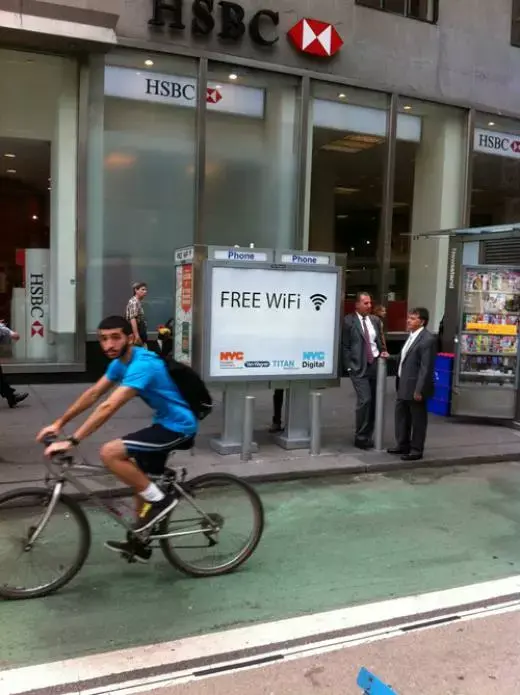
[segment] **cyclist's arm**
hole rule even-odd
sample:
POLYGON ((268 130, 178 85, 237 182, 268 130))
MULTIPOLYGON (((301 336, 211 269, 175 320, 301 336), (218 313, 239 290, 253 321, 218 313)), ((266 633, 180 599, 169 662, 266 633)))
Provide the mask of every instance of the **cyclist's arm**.
POLYGON ((96 431, 112 417, 111 416, 139 393, 134 389, 124 386, 119 386, 104 402, 100 404, 81 426, 77 430, 73 436, 78 442, 81 441, 96 431))
POLYGON ((82 413, 90 408, 106 393, 115 385, 104 375, 98 382, 85 391, 73 404, 65 413, 65 414, 54 423, 56 428, 61 430, 66 424, 82 413))

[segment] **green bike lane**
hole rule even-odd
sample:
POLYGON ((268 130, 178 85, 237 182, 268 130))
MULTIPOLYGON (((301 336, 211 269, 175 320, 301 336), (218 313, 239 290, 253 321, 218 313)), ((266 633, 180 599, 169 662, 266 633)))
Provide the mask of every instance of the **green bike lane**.
POLYGON ((104 539, 120 537, 120 527, 96 510, 88 510, 94 536, 91 553, 81 573, 59 593, 43 599, 0 603, 0 616, 3 638, 0 643, 0 669, 30 665, 182 638, 254 623, 276 620, 381 600, 462 586, 520 574, 520 465, 512 463, 453 470, 426 470, 395 474, 307 480, 257 486, 266 508, 266 529, 262 543, 247 564, 235 574, 211 579, 193 579, 178 573, 157 551, 150 566, 129 565, 102 547, 104 539))

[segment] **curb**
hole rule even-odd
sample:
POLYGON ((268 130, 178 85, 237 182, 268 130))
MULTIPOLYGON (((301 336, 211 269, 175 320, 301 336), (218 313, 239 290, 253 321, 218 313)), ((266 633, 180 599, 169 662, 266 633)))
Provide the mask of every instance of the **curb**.
MULTIPOLYGON (((240 476, 247 482, 254 484, 270 483, 350 475, 361 475, 383 473, 398 473, 403 471, 457 468, 463 467, 510 462, 520 462, 520 452, 480 456, 474 455, 451 459, 441 458, 407 462, 386 461, 362 462, 358 464, 349 463, 344 466, 338 465, 313 469, 278 470, 271 472, 256 473, 247 471, 245 475, 240 476)), ((130 497, 133 493, 131 488, 105 488, 94 493, 101 499, 130 497)), ((85 500, 89 498, 85 493, 74 492, 67 492, 68 496, 78 500, 85 500)), ((238 471, 230 469, 223 465, 219 472, 237 475, 238 471)), ((200 471, 201 475, 214 471, 200 471)), ((327 458, 327 456, 322 456, 322 460, 327 458)))

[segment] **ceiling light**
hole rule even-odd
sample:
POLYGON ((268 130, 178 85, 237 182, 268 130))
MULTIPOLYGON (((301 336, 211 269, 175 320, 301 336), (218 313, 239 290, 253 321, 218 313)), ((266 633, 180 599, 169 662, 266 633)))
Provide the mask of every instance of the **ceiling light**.
POLYGON ((149 59, 148 59, 144 61, 145 66, 150 67, 152 67, 154 64, 153 60, 149 59))
POLYGON ((8 169, 7 172, 9 174, 15 174, 17 173, 15 169, 8 169))
POLYGON ((36 215, 32 215, 32 220, 36 221, 38 220, 38 216, 36 215))
POLYGON ((353 253, 355 249, 356 248, 352 247, 350 249, 353 253))
POLYGON ((406 105, 402 108, 404 108, 404 110, 408 111, 412 109, 412 106, 410 105, 406 105))
POLYGON ((370 245, 371 242, 368 240, 366 242, 367 245, 370 245))
POLYGON ((229 74, 229 79, 233 81, 237 80, 238 79, 238 75, 234 73, 230 73, 232 74, 229 74))
POLYGON ((344 99, 346 98, 346 94, 344 93, 339 93, 338 96, 340 99, 344 99))
POLYGON ((495 126, 495 122, 491 121, 489 123, 488 121, 488 126, 495 126))
POLYGON ((14 159, 16 156, 15 154, 11 153, 6 153, 5 152, 4 157, 9 158, 10 158, 14 159))

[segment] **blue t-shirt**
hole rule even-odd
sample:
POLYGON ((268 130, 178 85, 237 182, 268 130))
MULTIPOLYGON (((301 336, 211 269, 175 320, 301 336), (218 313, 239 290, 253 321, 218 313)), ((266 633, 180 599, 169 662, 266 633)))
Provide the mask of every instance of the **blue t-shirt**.
POLYGON ((179 434, 194 435, 197 431, 197 419, 181 395, 176 385, 172 379, 163 360, 154 353, 139 347, 133 347, 130 361, 126 364, 119 359, 112 360, 105 375, 111 382, 136 390, 141 398, 149 407, 155 411, 153 422, 179 434))

